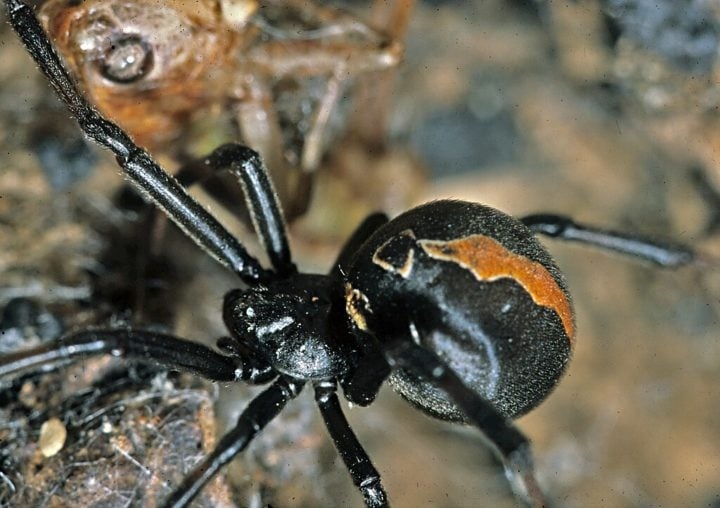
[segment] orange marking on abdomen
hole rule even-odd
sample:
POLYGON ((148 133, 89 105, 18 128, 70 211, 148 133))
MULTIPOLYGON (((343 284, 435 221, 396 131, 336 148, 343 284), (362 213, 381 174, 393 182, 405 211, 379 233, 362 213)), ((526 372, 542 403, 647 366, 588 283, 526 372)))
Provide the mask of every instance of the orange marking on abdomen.
POLYGON ((552 275, 543 265, 526 257, 508 251, 504 246, 494 239, 483 235, 472 235, 458 240, 444 241, 422 239, 418 242, 427 254, 435 259, 453 262, 470 271, 478 280, 489 281, 507 277, 516 281, 528 292, 536 304, 552 309, 559 315, 571 344, 574 338, 574 326, 573 313, 568 297, 552 275))

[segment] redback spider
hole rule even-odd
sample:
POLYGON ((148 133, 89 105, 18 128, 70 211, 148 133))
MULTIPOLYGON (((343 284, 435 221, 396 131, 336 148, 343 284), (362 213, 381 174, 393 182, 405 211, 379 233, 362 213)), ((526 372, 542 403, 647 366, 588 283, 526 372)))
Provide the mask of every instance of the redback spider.
POLYGON ((228 433, 165 502, 167 506, 186 506, 218 471, 234 457, 311 382, 317 404, 328 431, 368 507, 389 505, 378 473, 344 417, 337 394, 338 384, 349 402, 364 406, 372 403, 386 379, 408 402, 435 418, 474 425, 489 439, 505 466, 508 476, 536 507, 545 504, 536 480, 529 441, 511 421, 535 407, 551 392, 567 366, 575 337, 573 308, 564 277, 534 235, 540 234, 612 250, 669 268, 701 261, 691 249, 582 225, 559 215, 534 215, 517 219, 477 203, 443 200, 417 207, 390 221, 384 214, 372 214, 356 228, 327 275, 300 273, 293 263, 280 207, 271 182, 257 153, 240 145, 222 145, 204 160, 210 169, 229 172, 241 181, 255 229, 273 268, 265 268, 228 231, 122 131, 91 108, 71 80, 30 8, 18 0, 7 0, 11 23, 86 135, 113 151, 124 173, 193 240, 248 287, 230 291, 224 298, 223 317, 230 335, 217 340, 218 351, 172 335, 137 329, 90 329, 69 334, 48 345, 0 358, 0 378, 31 370, 51 369, 87 356, 108 355, 154 363, 219 382, 271 383, 269 387, 251 402, 228 433))

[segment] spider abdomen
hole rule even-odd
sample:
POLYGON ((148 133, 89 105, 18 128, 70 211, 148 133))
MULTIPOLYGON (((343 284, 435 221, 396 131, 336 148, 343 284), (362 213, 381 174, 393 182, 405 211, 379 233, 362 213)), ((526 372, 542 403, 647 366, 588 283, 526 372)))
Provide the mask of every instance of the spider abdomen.
MULTIPOLYGON (((415 339, 445 362, 470 388, 494 405, 504 415, 514 417, 529 411, 546 397, 560 378, 569 359, 574 331, 573 309, 563 277, 550 256, 522 223, 494 209, 477 204, 457 201, 438 201, 411 210, 376 231, 359 250, 348 272, 348 309, 355 326, 373 332, 381 342, 416 333, 415 339)), ((465 416, 439 388, 409 371, 401 369, 392 374, 390 382, 401 395, 428 414, 445 420, 462 421, 465 416)))

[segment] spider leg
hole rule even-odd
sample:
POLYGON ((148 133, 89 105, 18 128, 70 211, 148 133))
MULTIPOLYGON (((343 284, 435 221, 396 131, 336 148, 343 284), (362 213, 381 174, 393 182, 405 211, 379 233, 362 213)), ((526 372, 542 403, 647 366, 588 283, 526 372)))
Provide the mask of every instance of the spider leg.
POLYGON ((521 485, 534 507, 545 506, 542 492, 536 480, 530 442, 510 420, 502 415, 487 401, 465 386, 458 376, 433 353, 409 340, 399 340, 384 346, 385 357, 392 368, 401 368, 410 370, 431 381, 439 388, 446 392, 462 410, 469 421, 482 431, 485 436, 495 447, 503 461, 506 473, 514 486, 521 485))
POLYGON ((147 362, 155 363, 169 369, 191 372, 208 380, 230 382, 243 377, 242 369, 233 358, 220 354, 205 346, 170 335, 147 331, 127 330, 88 330, 65 336, 48 344, 25 351, 3 355, 0 359, 0 378, 30 370, 51 370, 78 358, 90 356, 112 355, 147 362))
POLYGON ((273 184, 266 168, 257 152, 245 146, 235 143, 228 143, 213 150, 208 156, 203 159, 204 164, 213 171, 227 170, 239 180, 242 186, 248 210, 255 230, 273 266, 278 273, 286 275, 296 272, 296 268, 292 261, 287 236, 286 227, 281 207, 273 184))
POLYGON ((657 241, 635 235, 602 229, 578 223, 566 216, 550 214, 537 214, 524 217, 520 219, 523 223, 535 233, 568 241, 574 241, 613 251, 653 263, 663 267, 678 267, 700 261, 700 257, 691 249, 683 245, 657 241))
POLYGON ((300 392, 304 383, 284 377, 280 377, 267 389, 255 398, 250 403, 240 416, 235 427, 222 437, 215 449, 188 475, 163 506, 177 508, 187 506, 199 493, 202 489, 219 471, 223 467, 245 448, 260 431, 282 411, 288 401, 296 397, 300 392))
POLYGON ((367 508, 379 508, 388 506, 387 496, 381 482, 380 475, 373 465, 370 459, 355 435, 343 413, 336 393, 337 387, 335 382, 326 381, 314 383, 315 398, 326 426, 351 476, 356 487, 362 492, 367 508))
POLYGON ((9 20, 28 50, 59 96, 79 123, 82 130, 90 138, 113 152, 125 175, 132 181, 183 230, 201 247, 226 267, 234 271, 247 283, 253 283, 268 275, 255 258, 250 255, 241 244, 172 177, 165 172, 147 153, 140 148, 115 124, 109 121, 92 108, 79 91, 62 64, 31 8, 19 0, 6 0, 9 20))

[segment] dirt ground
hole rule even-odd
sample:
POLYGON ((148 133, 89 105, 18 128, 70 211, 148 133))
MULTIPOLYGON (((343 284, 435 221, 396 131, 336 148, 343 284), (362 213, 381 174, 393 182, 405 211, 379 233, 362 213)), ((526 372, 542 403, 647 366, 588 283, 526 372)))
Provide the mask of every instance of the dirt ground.
MULTIPOLYGON (((408 35, 406 60, 398 73, 391 124, 391 154, 372 161, 349 144, 339 145, 318 177, 317 193, 309 213, 292 227, 293 249, 300 266, 319 271, 330 265, 343 237, 366 211, 381 206, 394 214, 416 202, 452 197, 482 202, 518 216, 539 211, 561 213, 589 223, 680 241, 720 260, 717 205, 696 182, 698 173, 720 188, 720 164, 717 160, 720 91, 715 85, 720 66, 712 59, 664 53, 636 37, 628 17, 610 26, 597 1, 546 2, 479 0, 473 2, 429 1, 417 5, 408 35)), ((568 373, 545 403, 516 422, 534 443, 539 479, 552 507, 720 506, 720 263, 668 271, 584 247, 543 239, 565 273, 576 305, 578 337, 568 373)), ((219 303, 235 280, 170 227, 158 263, 145 281, 137 281, 138 212, 118 206, 119 172, 107 153, 78 144, 78 130, 54 100, 5 21, 0 28, 0 283, 0 354, 39 343, 61 330, 93 325, 141 322, 209 343, 223 334, 219 303), (146 288, 141 316, 132 295, 138 284, 146 288), (40 154, 49 152, 56 160, 41 166, 40 154)), ((212 444, 257 389, 215 386, 182 376, 135 367, 128 370, 115 361, 88 360, 68 369, 0 385, 0 506, 154 506, 212 444), (59 454, 46 459, 37 445, 41 424, 54 416, 63 418, 69 437, 59 454)), ((395 507, 518 506, 501 469, 477 431, 433 421, 414 410, 386 387, 375 405, 345 411, 378 469, 395 507)), ((361 501, 321 425, 310 394, 305 392, 198 501, 201 506, 361 506, 361 501)), ((238 220, 224 213, 222 217, 254 253, 259 246, 238 220)), ((697 2, 683 14, 691 28, 697 2)), ((711 28, 720 24, 720 15, 709 10, 711 28)))

